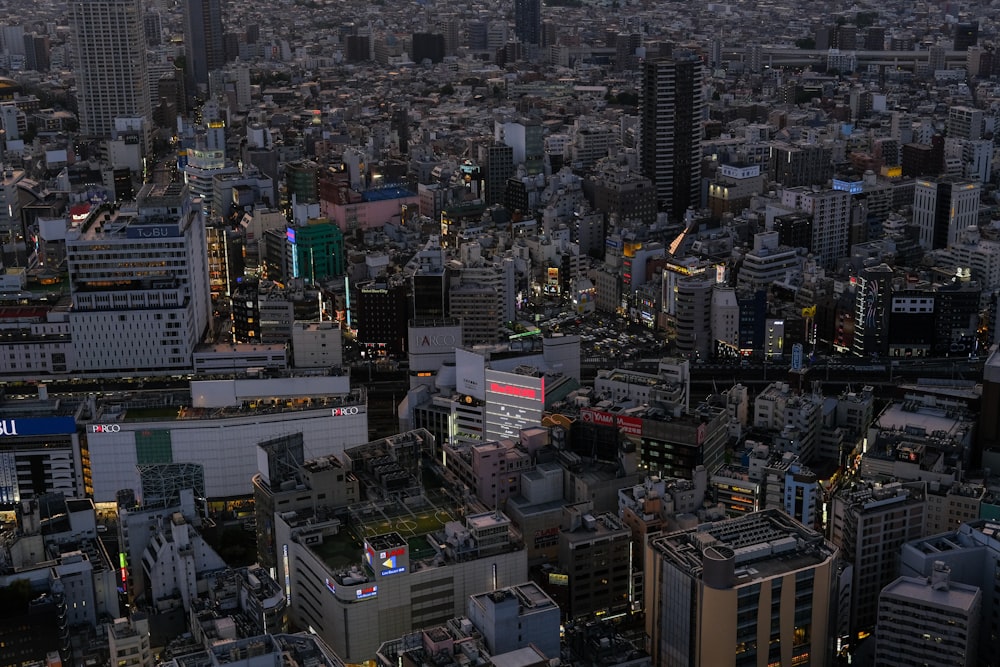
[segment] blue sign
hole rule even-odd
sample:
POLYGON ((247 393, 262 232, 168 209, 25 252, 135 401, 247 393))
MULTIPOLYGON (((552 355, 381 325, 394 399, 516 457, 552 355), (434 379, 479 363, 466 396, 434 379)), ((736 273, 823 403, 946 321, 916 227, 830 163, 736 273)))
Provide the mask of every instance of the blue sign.
POLYGON ((356 590, 356 599, 366 599, 376 597, 378 592, 378 588, 377 585, 372 585, 367 587, 356 590))
POLYGON ((126 238, 133 238, 148 239, 155 238, 170 238, 180 236, 178 225, 151 225, 135 224, 129 226, 126 231, 126 238))
POLYGON ((74 417, 66 417, 22 418, 0 419, 0 436, 31 436, 40 435, 71 434, 77 432, 77 427, 74 417))
POLYGON ((803 365, 803 345, 797 343, 792 346, 792 370, 801 370, 803 365))

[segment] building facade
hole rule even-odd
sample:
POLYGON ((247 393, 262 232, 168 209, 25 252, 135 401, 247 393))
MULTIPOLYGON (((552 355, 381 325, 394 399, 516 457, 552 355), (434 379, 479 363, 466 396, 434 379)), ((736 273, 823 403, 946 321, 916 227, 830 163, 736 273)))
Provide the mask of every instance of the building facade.
POLYGON ((74 38, 75 73, 79 96, 80 132, 91 137, 110 138, 115 127, 115 118, 141 118, 147 126, 151 126, 151 103, 148 91, 147 58, 143 19, 143 3, 139 0, 74 0, 70 7, 70 20, 74 38))
POLYGON ((655 187, 660 210, 667 211, 674 220, 683 220, 686 209, 700 206, 701 192, 702 86, 702 65, 699 59, 691 57, 682 59, 648 59, 644 65, 640 98, 641 130, 640 163, 642 174, 651 180, 655 187))
POLYGON ((768 510, 717 522, 651 539, 647 547, 645 589, 647 648, 654 664, 666 667, 713 666, 749 667, 764 664, 808 664, 821 667, 832 663, 829 627, 837 561, 837 549, 823 540, 822 536, 776 510, 768 510))

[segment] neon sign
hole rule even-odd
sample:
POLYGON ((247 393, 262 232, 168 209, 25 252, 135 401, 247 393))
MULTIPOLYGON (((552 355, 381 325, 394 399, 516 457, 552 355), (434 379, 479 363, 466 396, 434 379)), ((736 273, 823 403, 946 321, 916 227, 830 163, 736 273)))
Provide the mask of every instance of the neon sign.
POLYGON ((504 385, 496 383, 490 383, 490 391, 509 396, 534 399, 537 399, 537 391, 534 389, 509 385, 504 385))
POLYGON ((378 592, 378 588, 377 585, 372 585, 372 586, 356 590, 356 599, 366 599, 376 597, 378 592))

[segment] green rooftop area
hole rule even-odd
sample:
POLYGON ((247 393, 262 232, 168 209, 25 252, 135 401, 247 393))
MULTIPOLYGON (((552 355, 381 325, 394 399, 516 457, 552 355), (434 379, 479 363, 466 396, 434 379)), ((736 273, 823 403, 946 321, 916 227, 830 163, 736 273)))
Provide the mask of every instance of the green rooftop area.
POLYGON ((331 570, 337 571, 363 561, 363 541, 368 538, 389 533, 398 533, 408 544, 410 560, 420 560, 433 556, 436 550, 426 539, 427 534, 443 530, 447 522, 461 519, 461 510, 446 504, 444 495, 432 491, 424 506, 412 509, 401 503, 391 504, 364 503, 351 508, 349 524, 336 535, 325 537, 323 544, 311 548, 331 570))
POLYGON ((331 570, 337 571, 359 563, 363 560, 363 546, 351 530, 345 530, 332 537, 326 537, 322 543, 312 547, 313 551, 322 559, 331 570))
POLYGON ((156 406, 158 407, 140 408, 129 408, 126 413, 125 418, 126 421, 142 421, 154 419, 163 419, 174 418, 178 416, 178 406, 156 406))

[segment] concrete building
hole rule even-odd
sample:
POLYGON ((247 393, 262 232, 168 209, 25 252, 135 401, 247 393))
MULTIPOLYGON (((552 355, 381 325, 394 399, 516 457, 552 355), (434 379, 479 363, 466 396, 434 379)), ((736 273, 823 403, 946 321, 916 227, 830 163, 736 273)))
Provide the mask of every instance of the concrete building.
POLYGON ((95 208, 84 221, 66 231, 67 261, 73 307, 68 319, 79 371, 159 372, 192 368, 192 354, 208 326, 211 308, 204 220, 199 207, 194 205, 185 186, 147 184, 140 192, 133 208, 95 208))
POLYGON ((827 269, 833 269, 837 261, 847 254, 851 228, 852 202, 850 193, 841 190, 808 188, 801 187, 782 190, 781 200, 783 205, 791 210, 800 210, 810 217, 812 234, 809 249, 818 264, 827 269))
POLYGON ((776 662, 823 666, 832 664, 831 605, 836 580, 837 549, 823 540, 822 536, 776 510, 766 510, 737 518, 718 521, 651 539, 648 546, 645 597, 647 645, 654 664, 665 667, 758 665, 776 662))
POLYGON ((162 667, 269 667, 278 663, 286 667, 344 667, 344 661, 320 638, 306 632, 295 634, 267 634, 244 638, 218 641, 207 648, 162 662, 162 667))
POLYGON ((81 133, 90 137, 110 139, 114 130, 116 118, 138 118, 143 125, 141 144, 148 149, 152 121, 150 96, 148 91, 147 56, 143 22, 144 4, 138 0, 74 0, 70 6, 70 22, 73 33, 75 76, 78 88, 81 133))
POLYGON ((85 428, 95 501, 114 502, 120 489, 132 489, 140 499, 144 495, 141 468, 151 468, 165 475, 181 475, 183 465, 194 465, 202 496, 217 500, 247 497, 252 493, 251 478, 258 471, 255 450, 258 442, 284 435, 303 433, 306 458, 342 453, 345 448, 368 441, 367 400, 364 393, 349 390, 347 378, 313 377, 233 380, 192 384, 193 407, 179 409, 176 419, 142 419, 140 411, 121 411, 121 406, 101 405, 85 428))
POLYGON ((737 286, 741 289, 758 290, 767 288, 775 281, 787 281, 792 277, 802 273, 805 258, 801 250, 795 247, 781 246, 779 242, 779 233, 774 231, 755 234, 752 249, 744 254, 737 275, 737 286))
POLYGON ((691 359, 705 359, 709 357, 714 347, 711 320, 713 293, 717 281, 714 273, 707 272, 700 275, 685 277, 677 281, 674 323, 676 334, 675 344, 679 353, 691 359))
POLYGON ((186 612, 190 611, 193 601, 208 590, 208 574, 226 568, 226 563, 183 516, 180 512, 176 512, 163 522, 150 541, 143 556, 141 565, 147 586, 147 603, 161 609, 168 608, 177 603, 186 612))
POLYGON ((330 321, 309 322, 295 321, 292 326, 292 339, 293 365, 297 368, 343 368, 342 332, 339 323, 330 321))
POLYGON ((1000 565, 1000 522, 980 519, 962 525, 955 529, 914 540, 903 545, 901 552, 899 574, 904 577, 931 578, 938 561, 950 568, 949 576, 953 586, 960 584, 977 588, 981 593, 981 607, 978 655, 983 657, 993 655, 1000 639, 1000 593, 996 585, 996 573, 1000 565))
POLYGON ((593 515, 593 503, 588 501, 565 506, 559 536, 559 566, 568 576, 568 595, 563 613, 568 620, 581 619, 627 612, 631 606, 631 580, 633 567, 631 543, 632 533, 615 514, 608 513, 593 515))
POLYGON ((471 595, 468 604, 468 618, 482 634, 484 643, 492 655, 503 654, 533 644, 541 653, 550 658, 560 655, 559 629, 560 625, 560 608, 536 583, 528 582, 493 591, 471 595))
POLYGON ((919 538, 924 534, 926 504, 924 483, 892 483, 880 486, 869 481, 841 489, 834 495, 829 512, 828 531, 831 541, 840 548, 842 559, 850 566, 850 581, 844 583, 848 590, 839 598, 849 606, 839 611, 839 635, 851 641, 861 633, 872 631, 876 624, 879 592, 894 579, 899 571, 900 548, 906 542, 919 538))
POLYGON ((221 0, 185 0, 183 4, 184 32, 184 41, 188 81, 196 86, 207 86, 209 79, 209 73, 221 69, 225 63, 225 55, 223 42, 222 5, 221 0))
POLYGON ((703 94, 702 89, 702 62, 694 56, 674 59, 648 58, 644 63, 640 93, 641 137, 640 152, 640 167, 643 175, 652 180, 660 209, 668 212, 673 221, 682 221, 688 208, 698 209, 701 205, 701 155, 703 94))
POLYGON ((86 495, 80 439, 73 412, 60 407, 56 400, 11 401, 6 400, 2 403, 6 436, 0 446, 0 506, 10 508, 24 499, 41 496, 47 493, 59 493, 67 497, 82 497, 86 495))
POLYGON ((257 460, 258 473, 252 477, 257 535, 257 559, 262 566, 271 569, 275 567, 278 558, 275 541, 275 514, 307 510, 319 514, 323 508, 339 509, 360 501, 360 486, 358 477, 345 468, 343 463, 335 454, 305 460, 303 436, 299 433, 262 442, 258 445, 257 460))
POLYGON ((947 247, 955 243, 962 232, 978 225, 981 186, 979 182, 949 177, 943 177, 935 179, 917 179, 913 205, 913 223, 919 230, 919 243, 925 249, 935 249, 947 247))
POLYGON ((155 666, 154 657, 150 645, 149 621, 145 614, 138 612, 129 617, 115 619, 108 631, 108 643, 111 664, 123 667, 151 667, 155 666))
POLYGON ((980 588, 950 581, 950 567, 939 561, 934 564, 930 579, 900 577, 884 588, 879 598, 878 621, 876 632, 876 664, 931 664, 942 667, 968 667, 977 664, 982 598, 980 588))
POLYGON ((463 522, 451 521, 431 536, 435 547, 414 549, 396 532, 367 537, 356 564, 332 566, 322 557, 324 541, 352 539, 348 536, 334 537, 339 528, 329 521, 316 521, 308 512, 276 517, 276 533, 281 555, 278 564, 278 581, 285 581, 285 593, 291 600, 292 622, 311 628, 345 660, 357 663, 374 656, 385 637, 397 637, 416 629, 433 626, 463 613, 470 595, 527 581, 526 557, 520 543, 512 540, 509 520, 497 513, 467 515, 463 522))

